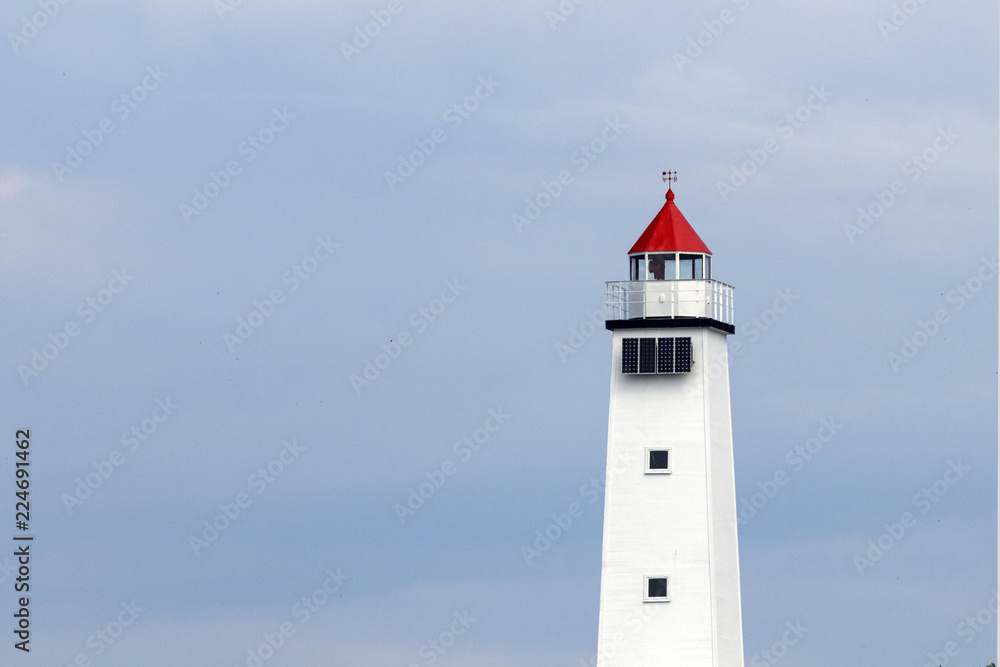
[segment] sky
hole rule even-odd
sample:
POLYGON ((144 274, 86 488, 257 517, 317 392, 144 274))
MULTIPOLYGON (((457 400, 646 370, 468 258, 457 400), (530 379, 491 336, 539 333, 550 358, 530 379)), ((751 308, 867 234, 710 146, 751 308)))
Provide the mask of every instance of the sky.
POLYGON ((605 474, 611 337, 603 326, 604 282, 628 278, 627 251, 663 204, 665 170, 677 170, 676 204, 714 253, 713 277, 735 287, 736 329, 729 346, 746 665, 984 665, 996 659, 997 486, 998 10, 995 3, 716 0, 679 3, 533 0, 483 1, 11 0, 1 9, 0 306, 4 315, 0 472, 4 530, 0 531, 0 664, 36 666, 578 666, 589 663, 597 646, 603 499, 582 491, 605 474), (30 535, 29 654, 15 645, 18 536, 30 535), (529 559, 523 550, 575 502, 584 510, 552 545, 529 559), (15 527, 16 462, 28 459, 30 525, 15 527))

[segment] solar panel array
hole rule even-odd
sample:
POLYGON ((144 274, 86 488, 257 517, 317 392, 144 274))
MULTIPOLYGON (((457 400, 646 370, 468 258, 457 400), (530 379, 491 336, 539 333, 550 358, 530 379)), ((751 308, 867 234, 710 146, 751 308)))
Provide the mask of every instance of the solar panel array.
POLYGON ((692 346, 690 337, 674 337, 670 338, 623 338, 622 351, 622 374, 669 374, 690 372, 692 364, 692 346))

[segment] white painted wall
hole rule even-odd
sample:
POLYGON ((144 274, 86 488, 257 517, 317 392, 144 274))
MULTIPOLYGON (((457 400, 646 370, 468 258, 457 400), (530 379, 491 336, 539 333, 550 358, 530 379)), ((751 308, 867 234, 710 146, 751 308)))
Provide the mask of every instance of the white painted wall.
POLYGON ((615 330, 614 334, 608 445, 608 486, 606 491, 598 651, 600 667, 641 667, 663 665, 690 667, 743 667, 736 517, 726 335, 706 328, 615 330), (621 373, 621 342, 624 337, 691 337, 694 364, 691 373, 671 375, 626 375, 621 373), (671 447, 671 474, 645 474, 645 448, 661 446, 671 447), (644 575, 669 574, 670 602, 644 602, 644 575))

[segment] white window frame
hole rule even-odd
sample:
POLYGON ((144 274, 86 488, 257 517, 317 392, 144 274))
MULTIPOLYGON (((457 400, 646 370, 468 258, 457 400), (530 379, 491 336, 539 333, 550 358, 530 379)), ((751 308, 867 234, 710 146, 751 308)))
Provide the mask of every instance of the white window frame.
POLYGON ((645 450, 645 458, 644 462, 645 474, 670 474, 672 471, 672 452, 670 447, 647 447, 645 450), (666 451, 668 458, 668 467, 665 469, 650 469, 650 453, 654 451, 666 451))
POLYGON ((643 581, 643 598, 644 602, 670 602, 671 584, 671 576, 664 574, 652 574, 650 575, 645 575, 643 581), (664 597, 649 597, 649 579, 666 579, 666 591, 667 595, 664 597))

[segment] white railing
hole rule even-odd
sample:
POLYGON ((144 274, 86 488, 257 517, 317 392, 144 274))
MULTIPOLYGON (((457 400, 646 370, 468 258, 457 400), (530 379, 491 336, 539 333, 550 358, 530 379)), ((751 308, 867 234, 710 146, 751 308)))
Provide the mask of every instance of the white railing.
POLYGON ((733 287, 715 280, 651 280, 647 281, 619 281, 607 282, 606 303, 606 320, 623 320, 656 317, 675 318, 682 317, 707 318, 734 326, 733 287))

